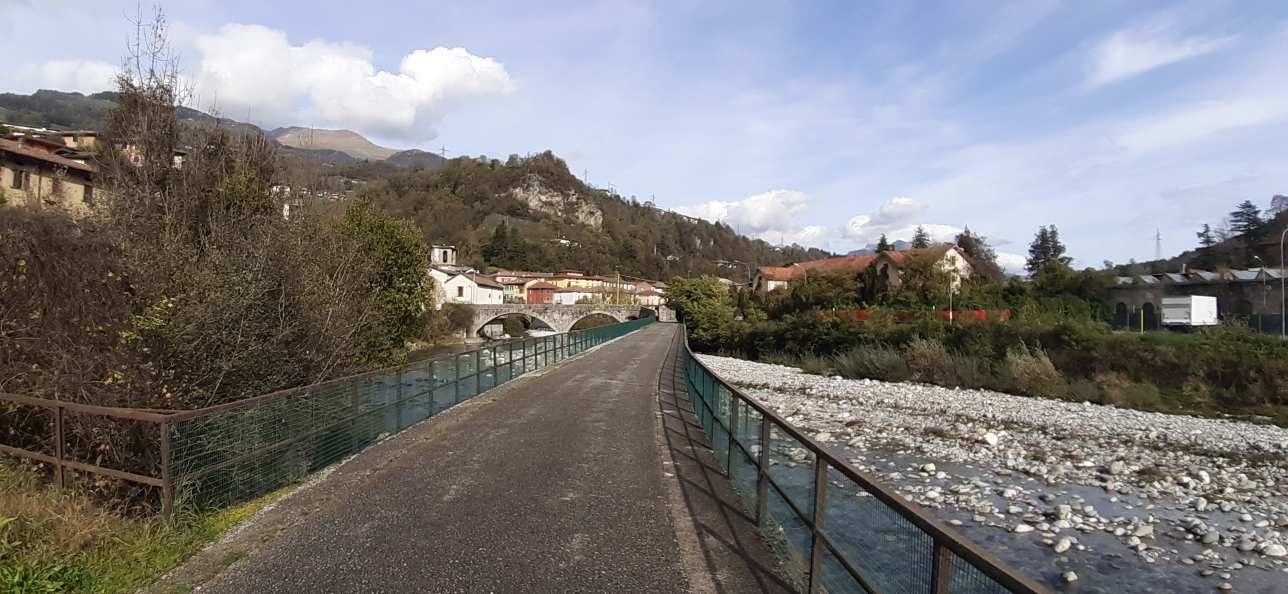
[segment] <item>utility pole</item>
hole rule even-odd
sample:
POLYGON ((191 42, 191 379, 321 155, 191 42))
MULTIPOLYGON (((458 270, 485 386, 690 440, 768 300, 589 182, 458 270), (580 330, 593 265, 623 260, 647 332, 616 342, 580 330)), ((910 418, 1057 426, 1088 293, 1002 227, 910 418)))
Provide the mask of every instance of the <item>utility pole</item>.
POLYGON ((440 148, 440 157, 444 159, 445 161, 447 151, 445 147, 445 145, 441 145, 440 148))
POLYGON ((1155 246, 1155 260, 1161 260, 1161 230, 1156 227, 1155 246))

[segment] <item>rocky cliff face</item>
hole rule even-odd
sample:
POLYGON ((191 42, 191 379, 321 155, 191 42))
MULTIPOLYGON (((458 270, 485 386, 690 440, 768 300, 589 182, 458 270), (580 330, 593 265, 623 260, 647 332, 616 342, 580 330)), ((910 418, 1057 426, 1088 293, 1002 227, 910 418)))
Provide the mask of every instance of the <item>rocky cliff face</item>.
POLYGON ((532 210, 558 216, 568 216, 585 225, 600 231, 603 221, 603 213, 600 208, 576 192, 558 192, 546 186, 539 175, 529 174, 520 185, 513 188, 508 192, 510 196, 524 203, 532 210))

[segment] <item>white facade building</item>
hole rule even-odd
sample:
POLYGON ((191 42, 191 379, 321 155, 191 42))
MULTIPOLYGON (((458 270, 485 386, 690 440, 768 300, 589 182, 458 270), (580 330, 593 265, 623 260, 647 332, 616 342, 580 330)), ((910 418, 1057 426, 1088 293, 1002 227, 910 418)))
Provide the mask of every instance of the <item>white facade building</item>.
POLYGON ((453 303, 479 305, 498 305, 504 303, 504 287, 493 278, 472 272, 457 273, 432 266, 429 273, 434 285, 433 289, 435 308, 439 309, 443 303, 453 303))

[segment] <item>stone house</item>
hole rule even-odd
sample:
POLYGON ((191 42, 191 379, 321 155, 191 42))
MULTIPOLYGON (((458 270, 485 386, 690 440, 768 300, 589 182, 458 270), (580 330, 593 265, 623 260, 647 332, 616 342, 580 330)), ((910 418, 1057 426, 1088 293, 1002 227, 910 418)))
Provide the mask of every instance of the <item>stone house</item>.
POLYGON ((58 141, 32 136, 23 136, 11 139, 0 139, 0 204, 29 207, 38 209, 53 208, 64 210, 77 218, 89 215, 96 206, 94 179, 98 169, 89 161, 89 156, 58 141))

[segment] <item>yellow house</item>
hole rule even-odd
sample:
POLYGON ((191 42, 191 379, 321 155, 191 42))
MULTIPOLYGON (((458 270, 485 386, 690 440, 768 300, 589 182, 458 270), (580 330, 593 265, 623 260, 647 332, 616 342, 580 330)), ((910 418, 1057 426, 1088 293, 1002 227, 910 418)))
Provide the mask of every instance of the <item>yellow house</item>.
POLYGON ((82 159, 71 158, 79 155, 61 143, 33 137, 20 137, 16 139, 0 139, 0 204, 41 209, 50 208, 62 209, 79 218, 90 214, 95 207, 94 177, 97 171, 95 166, 82 159))

